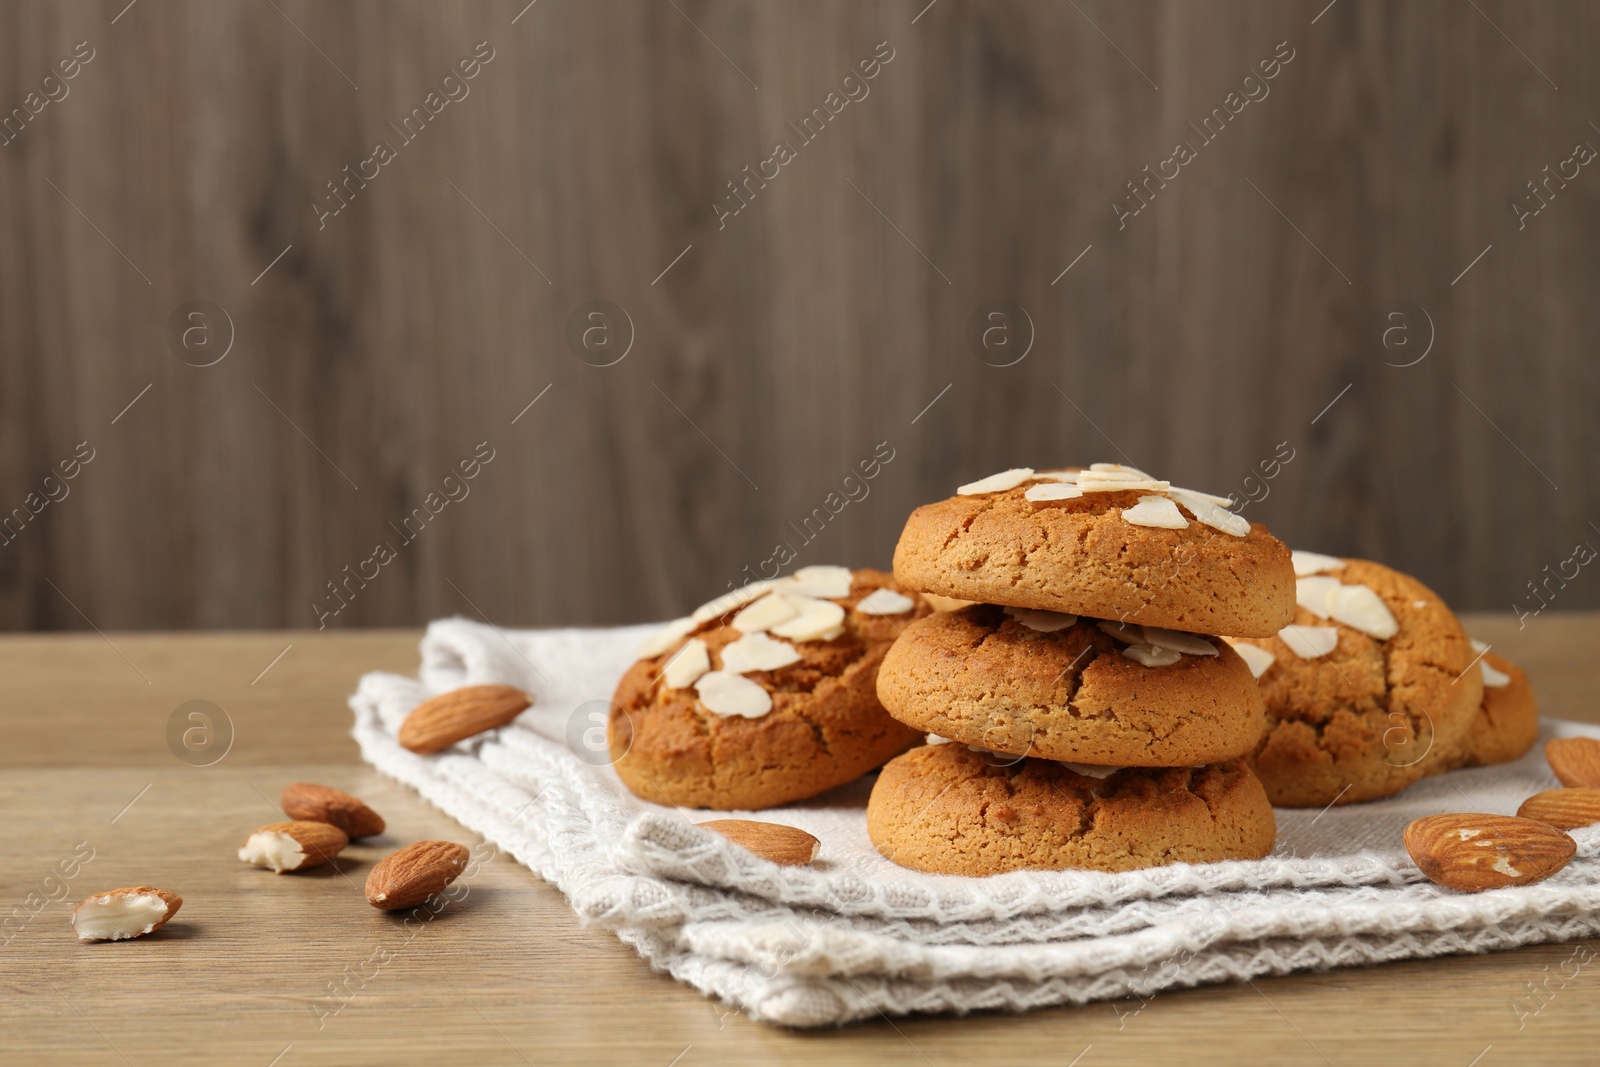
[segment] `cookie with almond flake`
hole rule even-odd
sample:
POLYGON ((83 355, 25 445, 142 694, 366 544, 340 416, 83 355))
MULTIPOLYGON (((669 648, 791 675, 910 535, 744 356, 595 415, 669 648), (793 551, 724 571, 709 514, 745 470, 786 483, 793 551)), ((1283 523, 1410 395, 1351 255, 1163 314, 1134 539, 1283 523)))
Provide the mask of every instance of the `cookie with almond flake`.
POLYGON ((894 577, 909 589, 967 600, 1056 611, 1204 634, 1269 637, 1293 619, 1295 585, 1289 550, 1264 528, 1226 510, 1227 499, 1178 488, 1133 469, 1111 464, 1096 464, 1086 470, 1010 471, 963 486, 949 499, 917 508, 905 525, 894 554, 894 577))
POLYGON ((1008 763, 954 742, 919 747, 890 761, 881 772, 867 804, 867 830, 878 852, 901 866, 932 873, 983 876, 1018 870, 1082 869, 1115 872, 1179 863, 1202 863, 1263 858, 1274 848, 1276 819, 1262 787, 1243 759, 1210 766, 1167 768, 1085 768, 1033 758, 1008 763))
POLYGON ((952 612, 938 612, 911 623, 889 651, 878 674, 878 696, 891 715, 916 729, 996 752, 1108 766, 1198 766, 1251 754, 1267 726, 1261 690, 1240 655, 1222 639, 1035 610, 979 605, 952 612))
POLYGON ((1298 609, 1293 623, 1272 638, 1236 641, 1260 670, 1258 681, 1266 700, 1268 731, 1251 761, 1275 806, 1315 807, 1356 802, 1392 795, 1424 777, 1468 762, 1472 729, 1483 695, 1482 673, 1473 663, 1475 653, 1459 621, 1438 596, 1414 578, 1373 562, 1296 553, 1298 609))
POLYGON ((920 596, 906 591, 882 571, 809 566, 784 579, 753 583, 708 604, 691 616, 668 625, 641 650, 641 657, 624 675, 613 698, 607 737, 618 776, 639 797, 663 805, 724 810, 757 810, 808 798, 853 780, 922 740, 922 734, 890 717, 876 697, 876 677, 884 655, 903 627, 933 610, 920 596))

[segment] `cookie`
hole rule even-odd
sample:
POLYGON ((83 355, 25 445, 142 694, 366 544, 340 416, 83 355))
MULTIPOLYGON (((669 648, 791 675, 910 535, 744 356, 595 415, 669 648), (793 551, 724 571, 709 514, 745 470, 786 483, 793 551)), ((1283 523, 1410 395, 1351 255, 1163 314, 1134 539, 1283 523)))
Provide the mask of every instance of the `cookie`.
POLYGON ((1458 620, 1435 593, 1413 578, 1373 562, 1296 553, 1298 603, 1294 623, 1272 638, 1237 642, 1261 670, 1258 680, 1266 700, 1268 731, 1252 762, 1275 806, 1312 807, 1357 802, 1394 794, 1424 776, 1458 763, 1483 694, 1481 674, 1472 663, 1475 653, 1458 620))
POLYGON ((1533 690, 1525 672, 1502 657, 1486 652, 1480 661, 1479 670, 1483 680, 1483 697, 1464 744, 1462 766, 1479 766, 1509 762, 1521 757, 1532 748, 1539 730, 1539 717, 1533 690))
POLYGON ((983 605, 929 615, 910 624, 888 652, 878 676, 878 696, 891 715, 916 729, 998 752, 1107 766, 1198 766, 1252 754, 1266 729, 1264 700, 1251 672, 1233 648, 1220 639, 1033 610, 983 605))
POLYGON ((904 592, 883 571, 808 566, 788 578, 748 585, 663 628, 617 685, 608 725, 608 741, 616 772, 637 796, 665 805, 726 810, 760 809, 808 798, 854 779, 922 740, 920 733, 892 719, 876 698, 876 675, 888 646, 908 623, 932 611, 917 595, 904 592))
POLYGON ((881 772, 867 804, 868 835, 879 852, 897 864, 925 872, 981 876, 1017 870, 1076 869, 1123 871, 1182 862, 1199 863, 1262 858, 1274 848, 1275 818, 1265 793, 1243 759, 1200 768, 1120 769, 1102 778, 1083 774, 1065 764, 1031 758, 1013 762, 954 743, 919 747, 890 761, 881 772))
POLYGON ((1176 488, 1125 466, 1097 463, 1087 470, 1006 472, 962 487, 953 498, 919 507, 909 518, 896 547, 893 565, 896 579, 908 588, 960 599, 1057 611, 1198 633, 1269 637, 1291 621, 1294 609, 1294 578, 1288 549, 1262 527, 1224 509, 1227 499, 1176 488))

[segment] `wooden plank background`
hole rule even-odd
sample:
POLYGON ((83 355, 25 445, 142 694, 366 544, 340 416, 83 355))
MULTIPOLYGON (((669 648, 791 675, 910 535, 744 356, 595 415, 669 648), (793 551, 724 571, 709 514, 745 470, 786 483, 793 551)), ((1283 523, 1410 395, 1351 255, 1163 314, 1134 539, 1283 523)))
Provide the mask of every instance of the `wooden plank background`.
POLYGON ((675 615, 759 567, 786 541, 803 562, 885 564, 905 513, 970 478, 1006 467, 1124 458, 1198 488, 1268 495, 1245 510, 1295 545, 1380 559, 1415 573, 1463 608, 1534 608, 1533 582, 1553 610, 1600 605, 1595 567, 1552 582, 1582 541, 1599 547, 1596 174, 1586 165, 1533 201, 1525 183, 1573 166, 1575 144, 1600 145, 1600 7, 1526 2, 1053 3, 665 0, 313 3, 308 0, 35 0, 0 7, 0 107, 26 116, 0 152, 0 513, 14 516, 0 547, 0 627, 27 629, 404 625, 455 612, 514 625, 607 623, 675 615), (1121 222, 1113 205, 1184 140, 1196 156, 1121 222), (595 299, 620 307, 605 349, 569 345, 569 322, 595 299), (395 154, 333 217, 326 184, 361 165, 381 139, 395 154), (209 349, 174 344, 168 324, 196 299, 213 302, 209 349), (735 216, 727 182, 764 165, 782 140, 794 153, 735 216), (973 345, 973 322, 997 301, 1013 306, 1009 349, 973 345), (70 81, 43 81, 82 41, 94 53, 70 81), (433 93, 437 111, 409 143, 395 129, 433 93), (815 108, 837 109, 813 141, 791 128, 815 108), (477 50, 492 57, 470 81, 443 81, 477 50), (333 600, 326 585, 364 567, 375 576, 333 600), (1291 57, 1269 82, 1243 80, 1275 53, 1291 57), (1219 107, 1226 126, 1209 141, 1197 129, 1219 107), (1290 450, 1271 482, 1245 480, 1290 450), (877 452, 876 478, 844 481, 877 452), (477 453, 476 478, 444 480, 477 453), (843 80, 878 53, 873 79, 843 80))

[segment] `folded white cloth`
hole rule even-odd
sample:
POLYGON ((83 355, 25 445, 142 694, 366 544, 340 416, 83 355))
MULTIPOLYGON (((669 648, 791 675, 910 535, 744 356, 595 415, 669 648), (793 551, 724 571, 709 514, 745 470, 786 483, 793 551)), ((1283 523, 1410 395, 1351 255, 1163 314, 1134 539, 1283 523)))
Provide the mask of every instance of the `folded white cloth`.
MULTIPOLYGON (((1161 989, 1397 959, 1485 951, 1600 934, 1600 827, 1574 831, 1579 853, 1564 871, 1536 885, 1469 895, 1442 889, 1424 880, 1401 847, 1401 830, 1416 816, 1451 811, 1513 813, 1526 796, 1557 785, 1538 747, 1519 762, 1427 778, 1395 798, 1321 811, 1279 809, 1278 847, 1263 861, 1171 866, 1127 873, 1027 872, 980 878, 926 875, 892 865, 872 848, 864 828, 868 780, 780 810, 735 815, 799 826, 822 840, 819 856, 810 867, 778 867, 693 824, 730 814, 658 807, 628 794, 606 762, 603 726, 612 691, 651 626, 598 630, 507 631, 461 619, 434 622, 422 643, 421 681, 382 673, 366 674, 350 701, 363 756, 562 889, 581 918, 611 928, 654 966, 756 1018, 791 1026, 831 1025, 867 1017, 929 1011, 1009 1010, 1152 995, 1161 989), (514 724, 426 758, 404 750, 394 740, 401 720, 424 698, 465 684, 516 684, 536 701, 514 724)), ((1600 736, 1600 728, 1547 720, 1542 736, 1600 736)))

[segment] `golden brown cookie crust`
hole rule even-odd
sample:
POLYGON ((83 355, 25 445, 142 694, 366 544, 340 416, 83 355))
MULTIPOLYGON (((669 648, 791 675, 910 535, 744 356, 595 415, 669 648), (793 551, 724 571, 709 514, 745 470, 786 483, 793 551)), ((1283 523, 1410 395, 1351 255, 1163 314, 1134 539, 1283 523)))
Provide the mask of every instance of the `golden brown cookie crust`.
POLYGON ((1292 620, 1295 582, 1289 549, 1256 523, 1244 537, 1227 534, 1198 522, 1183 504, 1177 505, 1190 521, 1185 530, 1161 529, 1134 525, 1121 518, 1120 510, 1137 505, 1141 492, 1093 492, 1068 500, 1034 502, 1026 499, 1027 484, 1010 490, 974 496, 958 496, 917 508, 908 520, 896 547, 893 566, 896 579, 910 589, 981 602, 1045 609, 1205 634, 1269 637, 1292 620))
POLYGON ((1308 807, 1351 803, 1392 795, 1426 775, 1442 770, 1458 761, 1484 689, 1477 667, 1467 670, 1475 654, 1458 620, 1438 596, 1416 579, 1370 561, 1348 559, 1343 569, 1329 573, 1345 584, 1365 584, 1378 594, 1398 622, 1398 633, 1384 641, 1297 607, 1295 625, 1336 627, 1339 644, 1330 654, 1314 659, 1301 659, 1277 637, 1249 642, 1273 652, 1277 660, 1258 680, 1266 699, 1268 731, 1252 763, 1275 806, 1308 807))
POLYGON ((920 741, 922 735, 889 717, 875 693, 876 674, 889 645, 909 622, 932 609, 879 570, 854 571, 852 596, 834 600, 847 608, 843 634, 830 641, 796 642, 801 660, 784 668, 745 674, 771 693, 773 709, 761 718, 721 717, 704 708, 693 689, 670 689, 659 679, 659 671, 689 636, 699 637, 709 648, 713 669, 721 669, 720 649, 743 635, 729 624, 733 612, 699 626, 661 655, 636 662, 624 675, 613 699, 607 737, 619 777, 639 797, 663 805, 730 810, 763 809, 811 797, 852 780, 920 741), (918 601, 912 611, 899 615, 870 615, 853 610, 861 598, 879 588, 894 588, 918 601))
POLYGON ((1007 767, 999 757, 981 755, 958 743, 918 747, 886 764, 868 801, 868 833, 877 850, 897 864, 925 872, 981 876, 1017 870, 1076 869, 1123 871, 1182 862, 1199 863, 1261 858, 1272 851, 1276 821, 1263 789, 1243 760, 1198 768, 1126 769, 1102 780, 1086 777, 1052 761, 1027 759, 1007 767))
POLYGON ((1479 766, 1510 762, 1527 753, 1535 743, 1539 729, 1539 717, 1534 693, 1525 671, 1494 653, 1485 653, 1483 660, 1492 668, 1509 676, 1510 682, 1504 687, 1484 686, 1482 700, 1465 743, 1465 766, 1479 766))
POLYGON ((1226 642, 1212 638, 1217 657, 1185 655, 1174 665, 1150 668, 1120 654, 1124 646, 1089 619, 1049 634, 1031 629, 992 604, 933 614, 910 624, 890 650, 878 675, 878 696, 891 715, 916 729, 999 752, 1105 766, 1193 766, 1224 761, 1253 753, 1265 730, 1265 707, 1261 692, 1245 664, 1226 642))

